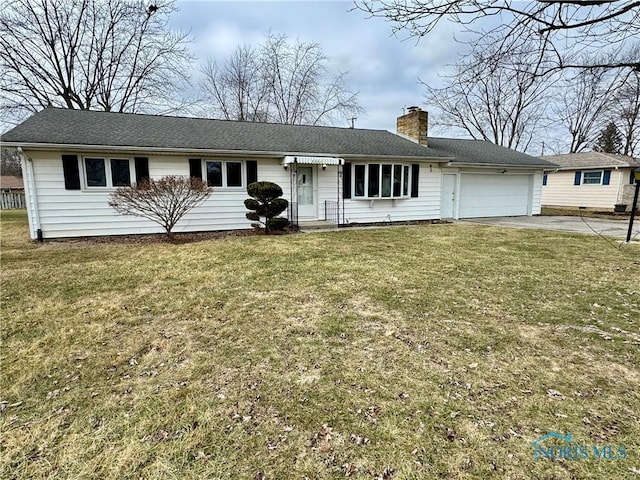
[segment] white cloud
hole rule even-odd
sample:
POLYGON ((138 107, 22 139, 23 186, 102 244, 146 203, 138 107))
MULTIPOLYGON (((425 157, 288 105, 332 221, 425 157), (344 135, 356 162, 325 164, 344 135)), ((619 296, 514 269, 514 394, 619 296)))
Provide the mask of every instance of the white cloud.
POLYGON ((454 26, 445 23, 417 45, 414 39, 402 41, 392 35, 390 24, 380 19, 366 19, 362 12, 350 11, 353 5, 350 1, 240 1, 228 2, 191 0, 178 2, 179 11, 171 20, 174 27, 184 30, 190 30, 195 39, 193 52, 202 62, 208 57, 223 59, 239 44, 259 42, 268 31, 287 35, 293 39, 318 42, 331 61, 330 67, 335 71, 349 71, 347 81, 350 88, 359 91, 359 98, 365 110, 356 123, 357 127, 395 130, 395 118, 401 114, 403 106, 422 104, 424 88, 418 83, 418 77, 430 81, 438 81, 438 73, 448 71, 446 64, 455 61, 461 46, 453 41, 454 26))

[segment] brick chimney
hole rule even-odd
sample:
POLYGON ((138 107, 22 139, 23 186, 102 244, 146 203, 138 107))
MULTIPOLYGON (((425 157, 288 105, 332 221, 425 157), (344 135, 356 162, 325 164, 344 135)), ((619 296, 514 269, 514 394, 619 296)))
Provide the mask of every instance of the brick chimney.
POLYGON ((421 108, 416 106, 412 106, 407 109, 409 112, 402 116, 397 118, 397 132, 398 134, 409 138, 422 145, 427 145, 428 117, 428 112, 421 110, 421 108))

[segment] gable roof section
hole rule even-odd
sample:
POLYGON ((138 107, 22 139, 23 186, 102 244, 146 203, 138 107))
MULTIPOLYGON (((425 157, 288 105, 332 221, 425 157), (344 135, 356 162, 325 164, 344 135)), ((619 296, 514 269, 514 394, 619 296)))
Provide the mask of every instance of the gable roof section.
POLYGON ((88 146, 123 147, 196 151, 246 152, 282 155, 289 154, 300 154, 363 157, 404 157, 448 161, 446 152, 437 152, 387 131, 314 126, 271 124, 194 118, 46 108, 6 133, 1 138, 2 142, 25 145, 88 146))
POLYGON ((631 157, 620 155, 592 151, 590 152, 582 152, 578 153, 544 156, 543 158, 558 165, 558 170, 573 170, 595 168, 619 168, 640 166, 640 161, 636 160, 631 157))
POLYGON ((464 139, 456 139, 433 137, 429 137, 428 141, 429 147, 441 154, 447 154, 455 158, 449 162, 454 166, 457 164, 482 165, 508 167, 527 167, 546 168, 555 167, 555 164, 545 160, 494 144, 488 141, 464 139))

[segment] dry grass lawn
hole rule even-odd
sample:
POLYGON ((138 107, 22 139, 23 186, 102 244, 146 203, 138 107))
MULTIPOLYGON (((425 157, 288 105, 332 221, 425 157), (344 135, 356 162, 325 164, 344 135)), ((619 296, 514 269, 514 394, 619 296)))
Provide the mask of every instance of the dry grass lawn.
POLYGON ((350 478, 365 479, 614 479, 640 478, 640 247, 630 244, 618 250, 597 237, 469 225, 419 226, 268 237, 258 236, 211 240, 180 245, 73 242, 31 243, 23 213, 2 212, 2 325, 0 402, 0 477, 4 479, 305 479, 350 478), (534 459, 532 441, 551 431, 570 434, 579 445, 624 446, 626 459, 534 459))

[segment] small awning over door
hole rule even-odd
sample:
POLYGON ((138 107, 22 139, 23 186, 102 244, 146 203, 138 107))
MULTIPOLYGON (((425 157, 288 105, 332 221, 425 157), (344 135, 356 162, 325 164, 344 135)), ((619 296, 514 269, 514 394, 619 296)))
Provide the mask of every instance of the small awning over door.
POLYGON ((286 165, 294 163, 302 164, 323 165, 344 165, 344 159, 335 157, 328 157, 306 156, 285 156, 282 162, 283 165, 286 165))

